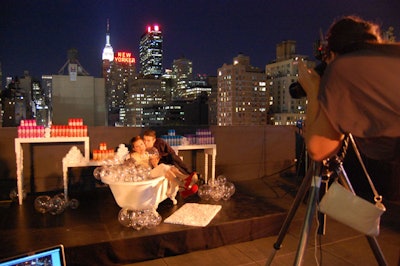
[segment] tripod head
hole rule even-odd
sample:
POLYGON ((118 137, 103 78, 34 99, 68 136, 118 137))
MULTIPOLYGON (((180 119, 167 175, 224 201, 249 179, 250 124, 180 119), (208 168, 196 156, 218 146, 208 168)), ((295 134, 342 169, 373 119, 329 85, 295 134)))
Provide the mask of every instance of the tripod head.
POLYGON ((331 171, 335 171, 336 169, 342 165, 342 158, 336 155, 332 157, 323 161, 323 167, 326 168, 331 171))
POLYGON ((349 142, 349 135, 345 135, 347 136, 344 138, 342 146, 339 152, 335 155, 329 158, 324 160, 322 166, 323 166, 322 175, 327 175, 329 180, 329 177, 333 174, 331 173, 336 173, 339 178, 342 174, 346 175, 347 180, 347 176, 344 170, 343 165, 343 161, 347 153, 348 146, 349 142))

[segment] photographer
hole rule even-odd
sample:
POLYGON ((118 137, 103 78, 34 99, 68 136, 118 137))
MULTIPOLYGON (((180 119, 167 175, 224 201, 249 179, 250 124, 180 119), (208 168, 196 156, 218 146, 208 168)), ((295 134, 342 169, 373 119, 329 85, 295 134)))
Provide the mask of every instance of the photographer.
POLYGON ((341 19, 332 24, 327 35, 327 67, 322 78, 313 70, 306 67, 304 63, 299 63, 299 82, 305 90, 308 100, 306 125, 304 130, 306 144, 310 157, 318 162, 335 155, 342 146, 342 142, 346 133, 352 133, 362 154, 372 178, 382 185, 383 196, 392 199, 400 199, 400 69, 400 44, 382 44, 378 26, 372 23, 353 16, 349 16, 341 19), (375 165, 379 165, 380 171, 373 169, 375 165))

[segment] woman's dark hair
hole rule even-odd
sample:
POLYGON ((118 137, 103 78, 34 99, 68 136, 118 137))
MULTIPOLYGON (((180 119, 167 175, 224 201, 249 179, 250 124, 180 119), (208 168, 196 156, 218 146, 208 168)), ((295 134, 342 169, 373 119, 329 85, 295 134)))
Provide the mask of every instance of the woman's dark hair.
POLYGON ((130 143, 132 146, 133 148, 133 143, 134 143, 139 140, 144 140, 140 137, 142 136, 136 136, 132 138, 131 137, 130 143))
POLYGON ((335 53, 342 54, 358 50, 362 48, 367 46, 372 43, 381 43, 380 30, 378 25, 368 21, 366 21, 356 16, 347 16, 340 19, 333 23, 329 30, 327 35, 328 49, 335 53))

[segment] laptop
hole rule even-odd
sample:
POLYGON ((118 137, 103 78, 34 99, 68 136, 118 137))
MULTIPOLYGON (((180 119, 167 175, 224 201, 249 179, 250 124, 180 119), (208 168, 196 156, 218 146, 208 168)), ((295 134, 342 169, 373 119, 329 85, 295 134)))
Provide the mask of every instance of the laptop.
POLYGON ((11 266, 41 265, 62 266, 66 266, 65 256, 64 249, 63 245, 58 245, 42 249, 24 253, 13 257, 7 258, 0 260, 0 266, 11 266))

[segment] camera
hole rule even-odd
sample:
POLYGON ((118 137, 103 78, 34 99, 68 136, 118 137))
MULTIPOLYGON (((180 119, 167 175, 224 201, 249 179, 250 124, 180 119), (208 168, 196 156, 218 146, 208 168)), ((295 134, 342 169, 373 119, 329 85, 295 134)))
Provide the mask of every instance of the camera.
MULTIPOLYGON (((289 92, 292 98, 297 99, 303 98, 307 96, 306 93, 302 87, 299 82, 293 82, 289 87, 289 92)), ((317 65, 314 69, 320 76, 322 76, 325 70, 327 65, 326 62, 322 61, 321 63, 317 65)))
MULTIPOLYGON (((325 61, 327 55, 327 51, 325 43, 319 40, 315 42, 314 47, 314 55, 316 59, 321 61, 321 63, 317 65, 314 69, 320 76, 322 76, 325 70, 327 65, 325 61)), ((306 93, 302 87, 299 82, 293 82, 289 87, 289 92, 292 98, 296 99, 300 99, 306 97, 306 93)))

